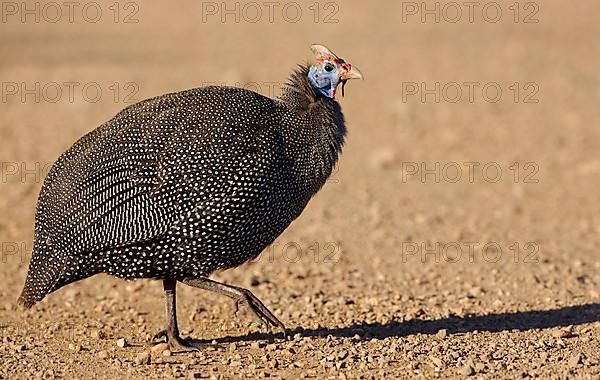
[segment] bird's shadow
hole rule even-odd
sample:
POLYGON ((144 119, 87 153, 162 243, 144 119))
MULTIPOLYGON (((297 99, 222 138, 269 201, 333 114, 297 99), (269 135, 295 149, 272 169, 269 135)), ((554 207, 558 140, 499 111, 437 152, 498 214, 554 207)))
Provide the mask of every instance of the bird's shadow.
MULTIPOLYGON (((307 329, 299 327, 288 331, 288 335, 294 336, 299 333, 301 337, 325 337, 329 335, 341 338, 350 338, 356 335, 363 336, 367 335, 375 339, 383 339, 391 337, 401 337, 416 334, 434 334, 443 329, 447 330, 447 334, 457 334, 478 331, 496 332, 517 330, 522 331, 560 327, 573 326, 600 321, 600 304, 594 303, 547 310, 537 310, 518 312, 489 314, 480 316, 452 317, 434 320, 425 320, 417 319, 404 322, 392 321, 384 324, 378 323, 357 323, 343 327, 307 329)), ((260 340, 269 341, 274 341, 283 337, 282 333, 263 333, 257 332, 238 336, 228 336, 216 339, 216 343, 248 342, 260 340)), ((213 340, 195 340, 196 342, 207 344, 213 340)))

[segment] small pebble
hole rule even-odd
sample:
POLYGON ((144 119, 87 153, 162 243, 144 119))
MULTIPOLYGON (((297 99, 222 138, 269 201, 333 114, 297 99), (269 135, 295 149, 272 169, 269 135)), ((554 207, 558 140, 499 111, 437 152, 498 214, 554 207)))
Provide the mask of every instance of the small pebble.
POLYGON ((433 363, 435 367, 442 368, 444 367, 444 362, 440 359, 436 357, 431 357, 430 359, 432 363, 433 363))
POLYGON ((150 364, 151 359, 150 354, 151 353, 146 352, 142 352, 135 357, 135 360, 134 360, 137 365, 141 365, 150 364))
POLYGON ((571 327, 561 329, 552 331, 552 336, 556 338, 570 338, 575 336, 573 332, 573 328, 571 327))
POLYGON ((464 365, 460 370, 460 374, 466 376, 471 376, 475 374, 475 370, 469 365, 464 365))
POLYGON ((523 370, 518 370, 514 372, 515 377, 520 378, 524 378, 528 376, 527 372, 526 372, 523 370))
POLYGON ((577 353, 569 358, 568 363, 569 367, 572 368, 576 368, 582 361, 582 357, 581 353, 577 353))
POLYGON ((71 343, 69 344, 69 348, 71 351, 80 352, 81 350, 81 346, 79 344, 75 344, 71 343))
POLYGON ((161 353, 169 349, 169 344, 167 343, 159 343, 151 348, 151 352, 156 353, 161 353))
POLYGON ((20 352, 26 350, 26 346, 23 344, 19 344, 15 346, 14 345, 14 350, 18 352, 20 352))
POLYGON ((107 351, 106 350, 102 350, 97 353, 98 358, 103 359, 105 359, 109 357, 109 355, 107 351))
POLYGON ((106 338, 106 333, 105 335, 104 331, 98 330, 93 330, 90 334, 90 336, 94 339, 102 339, 106 338))
POLYGON ((127 343, 125 339, 123 338, 119 338, 116 343, 118 347, 123 348, 127 346, 127 343))

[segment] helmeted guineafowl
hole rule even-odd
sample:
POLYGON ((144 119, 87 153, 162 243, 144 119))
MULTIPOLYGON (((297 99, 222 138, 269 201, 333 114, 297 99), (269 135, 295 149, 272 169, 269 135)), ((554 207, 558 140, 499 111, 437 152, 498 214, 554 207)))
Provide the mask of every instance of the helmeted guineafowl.
POLYGON ((56 161, 45 180, 37 202, 33 253, 19 305, 29 308, 48 294, 70 283, 102 272, 127 279, 150 278, 163 280, 166 302, 167 324, 164 334, 173 350, 193 350, 197 347, 179 337, 176 315, 176 282, 220 293, 246 305, 263 323, 284 329, 283 325, 249 290, 209 280, 208 276, 215 271, 235 267, 254 258, 278 237, 303 210, 312 196, 323 186, 338 158, 346 131, 339 104, 334 99, 337 86, 353 78, 363 78, 359 71, 321 45, 311 45, 317 59, 313 65, 300 66, 291 76, 277 99, 271 99, 245 89, 215 86, 193 89, 152 98, 127 107, 110 120, 80 139, 56 161))

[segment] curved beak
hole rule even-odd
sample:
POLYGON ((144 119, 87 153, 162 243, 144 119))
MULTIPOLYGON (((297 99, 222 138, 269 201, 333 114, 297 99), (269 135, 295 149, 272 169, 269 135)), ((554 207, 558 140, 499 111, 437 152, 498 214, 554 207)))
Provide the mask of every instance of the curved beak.
POLYGON ((359 69, 353 66, 351 66, 350 70, 346 71, 342 76, 343 81, 344 80, 355 79, 359 79, 364 80, 364 76, 363 75, 359 69))

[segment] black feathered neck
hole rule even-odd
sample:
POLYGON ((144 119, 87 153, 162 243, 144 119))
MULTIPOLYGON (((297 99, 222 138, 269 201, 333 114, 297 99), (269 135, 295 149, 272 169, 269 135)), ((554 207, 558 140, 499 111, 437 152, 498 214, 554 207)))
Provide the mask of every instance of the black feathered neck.
POLYGON ((308 79, 310 64, 305 64, 298 67, 290 76, 286 84, 282 87, 281 94, 277 100, 285 110, 281 125, 281 130, 285 139, 289 144, 290 150, 296 156, 294 160, 302 167, 304 173, 310 176, 315 187, 311 190, 316 192, 324 183, 331 173, 344 143, 346 132, 345 122, 339 103, 334 99, 323 96, 313 89, 308 79))
POLYGON ((328 102, 335 101, 316 93, 312 87, 308 79, 308 75, 310 68, 310 64, 306 64, 304 65, 298 65, 297 69, 290 74, 288 80, 282 88, 281 93, 278 99, 292 107, 300 109, 307 109, 310 105, 319 101, 328 102))

